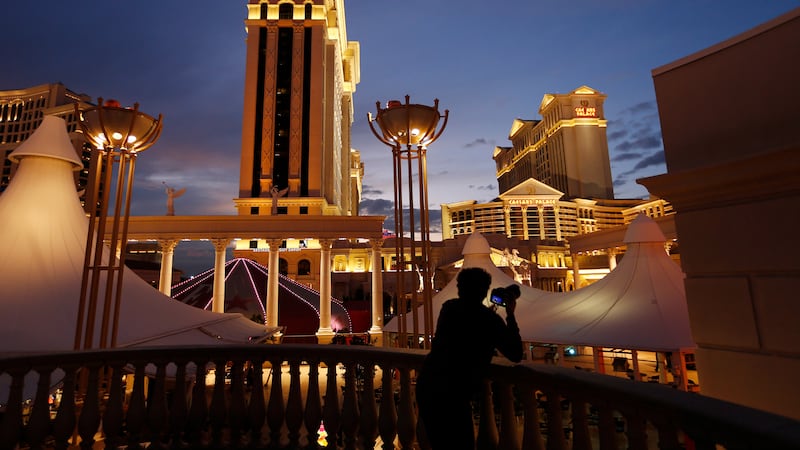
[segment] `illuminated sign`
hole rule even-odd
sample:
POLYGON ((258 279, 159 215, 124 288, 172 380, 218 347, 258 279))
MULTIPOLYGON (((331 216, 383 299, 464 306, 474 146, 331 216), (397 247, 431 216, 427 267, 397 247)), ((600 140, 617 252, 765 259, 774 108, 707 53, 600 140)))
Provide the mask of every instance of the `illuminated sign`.
POLYGON ((597 111, 595 107, 590 107, 588 101, 582 99, 581 106, 575 107, 575 117, 597 117, 597 111))

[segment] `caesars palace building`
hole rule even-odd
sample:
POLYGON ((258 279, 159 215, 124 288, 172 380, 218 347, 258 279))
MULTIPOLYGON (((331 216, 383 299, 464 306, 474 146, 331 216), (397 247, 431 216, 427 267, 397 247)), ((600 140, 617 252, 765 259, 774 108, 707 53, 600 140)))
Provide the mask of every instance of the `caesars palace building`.
MULTIPOLYGON (((360 78, 359 43, 347 40, 343 1, 299 4, 252 0, 248 2, 243 125, 238 197, 233 202, 235 213, 228 216, 150 216, 130 218, 129 238, 151 243, 153 255, 162 260, 158 288, 169 295, 173 277, 172 254, 182 240, 208 240, 215 246, 215 297, 224 298, 224 251, 233 245, 235 257, 249 258, 319 291, 321 296, 372 302, 374 331, 382 326, 381 304, 396 291, 392 267, 396 267, 394 238, 382 236, 384 216, 358 216, 364 168, 358 151, 350 147, 350 132, 354 114, 352 97, 360 78)), ((436 268, 434 288, 442 288, 460 268, 463 243, 472 232, 482 232, 493 248, 493 261, 521 282, 546 290, 571 290, 600 278, 613 268, 624 249, 618 230, 642 212, 653 218, 671 218, 673 208, 664 200, 614 200, 603 108, 605 95, 585 85, 565 94, 545 94, 538 110, 541 120, 513 120, 509 136, 512 146, 493 149, 499 191, 497 199, 482 204, 469 200, 441 205, 443 241, 432 243, 431 266, 436 268)), ((16 168, 6 156, 36 128, 45 114, 60 115, 74 133, 73 103, 91 107, 89 96, 73 93, 58 83, 0 92, 0 152, 4 156, 0 190, 4 189, 16 168)), ((267 282, 267 325, 276 324, 277 282, 277 276, 267 282)), ((76 150, 88 165, 88 151, 76 137, 76 150)), ((76 174, 76 190, 83 190, 86 170, 76 174)), ((416 288, 417 280, 407 276, 405 291, 416 288)), ((321 318, 320 334, 331 333, 321 318)))

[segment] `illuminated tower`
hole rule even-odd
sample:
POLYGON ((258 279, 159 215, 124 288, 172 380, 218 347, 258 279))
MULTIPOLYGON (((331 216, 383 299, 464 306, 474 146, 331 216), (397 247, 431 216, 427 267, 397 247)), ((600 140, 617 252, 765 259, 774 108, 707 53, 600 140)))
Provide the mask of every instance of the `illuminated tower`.
POLYGON ((545 94, 538 110, 543 120, 515 120, 509 135, 513 147, 497 147, 494 152, 500 195, 531 178, 533 178, 564 193, 566 198, 613 199, 613 189, 606 133, 607 122, 604 116, 603 102, 607 96, 585 85, 567 94, 545 94))
POLYGON ((361 181, 360 159, 358 153, 350 148, 350 130, 353 119, 352 95, 359 80, 359 43, 347 41, 343 0, 309 1, 249 0, 247 21, 247 47, 239 198, 234 200, 239 215, 280 214, 341 215, 357 215, 361 181))

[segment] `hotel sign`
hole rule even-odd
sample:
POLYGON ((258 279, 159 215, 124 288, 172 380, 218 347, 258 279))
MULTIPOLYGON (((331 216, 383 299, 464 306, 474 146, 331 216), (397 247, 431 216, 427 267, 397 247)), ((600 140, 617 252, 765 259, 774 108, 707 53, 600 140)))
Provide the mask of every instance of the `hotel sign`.
POLYGON ((595 107, 590 107, 588 100, 581 100, 581 106, 576 106, 574 110, 576 117, 586 117, 593 118, 597 117, 597 111, 595 107))

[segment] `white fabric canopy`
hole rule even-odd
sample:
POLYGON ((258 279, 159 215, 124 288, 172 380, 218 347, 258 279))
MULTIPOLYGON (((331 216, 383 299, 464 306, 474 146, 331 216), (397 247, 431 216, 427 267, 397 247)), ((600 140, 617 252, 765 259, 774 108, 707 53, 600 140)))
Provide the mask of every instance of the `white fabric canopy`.
MULTIPOLYGON (((520 285, 522 293, 517 306, 516 317, 520 327, 522 339, 529 342, 658 351, 675 351, 695 347, 690 330, 682 272, 665 251, 665 239, 657 225, 645 215, 640 215, 630 224, 625 237, 627 248, 624 258, 606 277, 582 289, 564 293, 552 293, 520 285)), ((474 233, 465 243, 463 267, 482 267, 492 275, 492 288, 508 285, 514 281, 494 265, 489 256, 490 250, 488 243, 479 233, 474 233)), ((433 297, 434 324, 444 301, 457 296, 456 282, 454 280, 433 297)), ((386 324, 385 331, 397 332, 397 319, 386 324)), ((411 330, 410 314, 406 316, 407 330, 411 330)))
MULTIPOLYGON (((0 248, 3 256, 0 261, 0 354, 73 350, 88 222, 77 195, 72 171, 83 168, 69 140, 65 122, 59 118, 47 116, 35 133, 11 154, 10 158, 20 163, 7 189, 0 196, 0 248)), ((165 345, 207 345, 211 344, 261 342, 275 331, 253 322, 241 315, 209 312, 183 304, 164 295, 126 268, 124 275, 117 342, 119 347, 165 345)))

